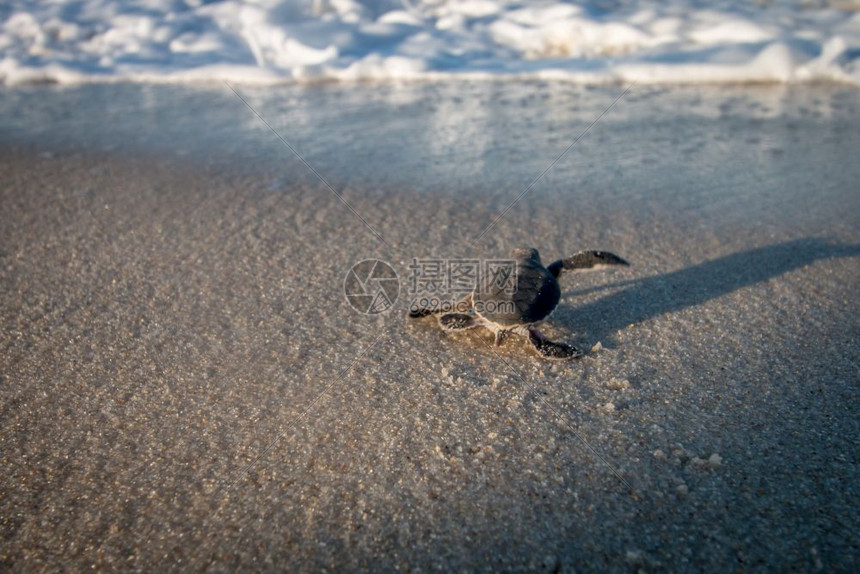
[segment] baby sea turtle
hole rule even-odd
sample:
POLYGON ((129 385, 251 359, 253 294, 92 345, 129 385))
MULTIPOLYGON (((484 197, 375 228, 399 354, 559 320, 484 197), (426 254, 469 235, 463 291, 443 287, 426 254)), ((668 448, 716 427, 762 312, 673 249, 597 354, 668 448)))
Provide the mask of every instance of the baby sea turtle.
POLYGON ((494 286, 489 289, 479 287, 455 305, 456 312, 447 312, 437 309, 411 308, 409 317, 415 318, 440 313, 439 322, 442 328, 449 331, 481 327, 487 328, 495 333, 495 344, 500 346, 508 334, 513 333, 527 337, 539 354, 548 359, 565 360, 581 357, 583 353, 573 346, 548 339, 533 326, 548 317, 559 303, 561 291, 557 279, 563 271, 585 270, 617 265, 628 266, 627 262, 613 253, 602 251, 583 251, 568 258, 556 261, 544 268, 536 248, 517 248, 512 251, 510 258, 516 262, 515 289, 505 285, 494 286))

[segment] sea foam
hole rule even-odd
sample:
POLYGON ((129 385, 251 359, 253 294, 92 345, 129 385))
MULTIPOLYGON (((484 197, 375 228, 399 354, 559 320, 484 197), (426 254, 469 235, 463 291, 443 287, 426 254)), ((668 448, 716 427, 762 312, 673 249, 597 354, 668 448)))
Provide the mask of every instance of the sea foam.
POLYGON ((0 82, 8 85, 33 82, 134 81, 186 82, 227 80, 244 83, 269 83, 324 80, 526 78, 558 79, 585 84, 625 82, 656 83, 795 82, 832 81, 860 85, 860 2, 809 3, 676 0, 671 2, 598 1, 573 3, 555 1, 463 0, 262 0, 253 1, 153 0, 118 2, 107 0, 68 0, 48 3, 12 0, 0 8, 0 82))

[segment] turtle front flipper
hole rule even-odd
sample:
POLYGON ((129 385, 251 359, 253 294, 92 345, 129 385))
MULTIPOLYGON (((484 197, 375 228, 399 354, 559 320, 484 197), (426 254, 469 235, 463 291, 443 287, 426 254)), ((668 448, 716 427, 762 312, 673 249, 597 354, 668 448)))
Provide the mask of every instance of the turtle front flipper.
POLYGON ((438 311, 428 308, 419 307, 415 306, 410 308, 408 314, 408 318, 421 318, 437 313, 438 311))
POLYGON ((568 258, 556 261, 547 266, 548 271, 558 278, 562 271, 570 271, 592 269, 597 269, 609 266, 629 266, 629 263, 620 257, 610 252, 589 250, 580 252, 568 258))
POLYGON ((462 313, 472 308, 472 294, 468 293, 457 301, 452 306, 449 304, 438 304, 434 307, 421 305, 417 301, 413 301, 407 315, 410 318, 420 318, 453 310, 462 313))
POLYGON ((551 341, 535 329, 531 328, 528 332, 529 341, 541 356, 548 359, 555 360, 568 360, 578 358, 583 355, 582 351, 572 346, 563 343, 551 341))
POLYGON ((460 330, 473 328, 479 326, 475 316, 462 313, 448 313, 440 316, 439 319, 440 326, 445 330, 460 330))

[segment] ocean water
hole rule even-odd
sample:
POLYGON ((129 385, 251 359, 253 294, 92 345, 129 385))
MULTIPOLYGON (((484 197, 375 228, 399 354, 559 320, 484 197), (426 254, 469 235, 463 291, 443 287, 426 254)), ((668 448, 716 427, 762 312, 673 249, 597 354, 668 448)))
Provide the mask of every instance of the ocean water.
POLYGON ((581 84, 630 83, 787 83, 829 81, 860 85, 860 3, 855 1, 769 2, 675 0, 671 2, 592 0, 585 2, 486 0, 260 0, 256 1, 150 0, 117 3, 106 0, 67 0, 47 3, 13 0, 0 6, 0 82, 6 84, 127 80, 169 82, 228 80, 248 84, 330 80, 523 78, 564 80, 581 84))

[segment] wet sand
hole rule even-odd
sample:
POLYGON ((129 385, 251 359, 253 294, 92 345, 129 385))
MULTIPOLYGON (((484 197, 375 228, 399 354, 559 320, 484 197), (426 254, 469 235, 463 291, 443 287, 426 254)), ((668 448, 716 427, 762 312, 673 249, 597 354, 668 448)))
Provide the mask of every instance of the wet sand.
POLYGON ((855 92, 837 87, 633 89, 484 236, 477 237, 621 92, 622 88, 581 89, 550 84, 478 84, 239 89, 249 102, 342 196, 348 208, 227 88, 99 86, 2 92, 0 265, 0 562, 5 570, 375 570, 699 571, 754 570, 853 571, 858 563, 858 364, 860 259, 860 165, 855 161, 860 112, 855 92), (413 257, 505 257, 513 246, 537 246, 547 261, 590 247, 611 250, 631 261, 632 267, 564 277, 562 305, 542 330, 592 352, 571 363, 546 363, 515 336, 496 349, 488 332, 442 333, 433 320, 407 321, 405 281, 413 257), (372 317, 354 312, 343 295, 343 278, 354 263, 370 257, 389 261, 405 284, 392 310, 372 317))

